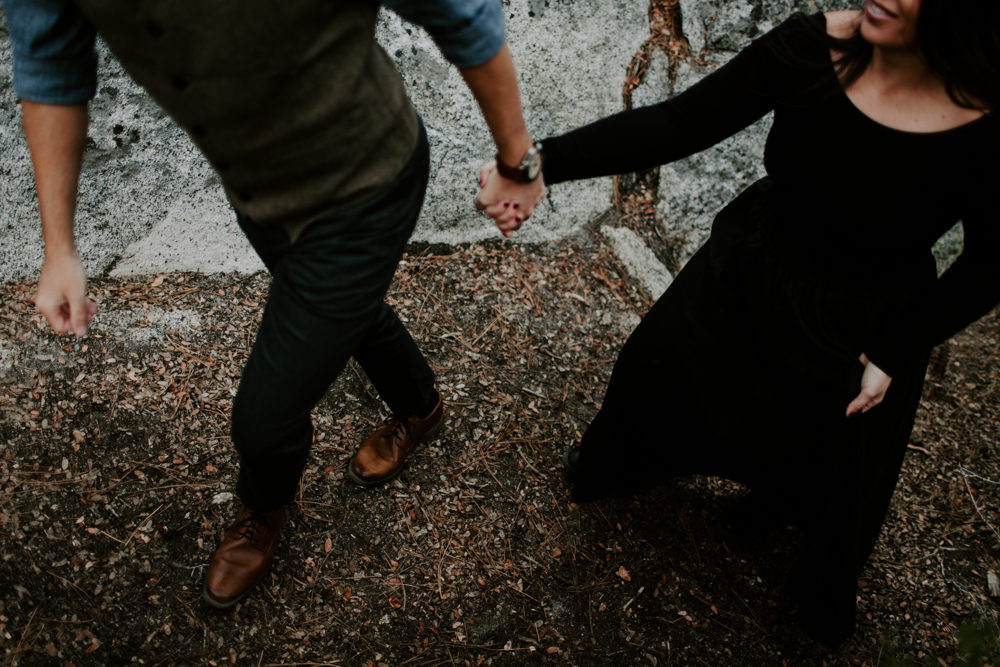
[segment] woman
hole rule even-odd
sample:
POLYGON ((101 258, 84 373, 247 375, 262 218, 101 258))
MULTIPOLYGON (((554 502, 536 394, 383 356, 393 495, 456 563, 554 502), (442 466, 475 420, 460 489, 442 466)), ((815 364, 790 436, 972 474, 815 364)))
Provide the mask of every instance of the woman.
MULTIPOLYGON (((807 546, 785 589, 799 602, 804 632, 834 646, 853 633, 857 576, 874 547, 899 471, 917 407, 929 350, 991 309, 1000 299, 1000 216, 995 205, 1000 182, 1000 125, 989 114, 1000 98, 1000 3, 990 0, 868 0, 863 11, 793 17, 683 94, 659 105, 628 111, 544 142, 546 183, 636 171, 679 159, 715 144, 775 110, 764 158, 768 176, 747 189, 716 217, 710 240, 696 253, 630 337, 616 363, 602 409, 565 462, 575 479, 574 498, 581 502, 674 476, 697 473, 733 478, 752 488, 757 525, 791 522, 805 530, 807 546), (959 220, 964 222, 966 249, 939 280, 930 250, 936 239, 959 220)), ((503 230, 519 227, 516 209, 502 203, 486 208, 503 230)))

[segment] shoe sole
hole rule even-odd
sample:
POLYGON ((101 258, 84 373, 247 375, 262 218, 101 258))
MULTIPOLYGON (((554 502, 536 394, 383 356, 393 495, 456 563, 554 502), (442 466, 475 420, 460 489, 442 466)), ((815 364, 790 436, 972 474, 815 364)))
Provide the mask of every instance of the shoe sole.
POLYGON ((231 608, 246 598, 262 580, 265 574, 270 570, 268 566, 258 579, 243 593, 238 597, 231 601, 226 603, 220 603, 209 596, 207 589, 207 580, 202 588, 202 599, 210 606, 217 609, 224 610, 231 608))
MULTIPOLYGON (((366 481, 356 476, 353 472, 352 466, 354 459, 353 455, 347 469, 347 474, 350 479, 361 487, 368 488, 373 488, 389 482, 396 478, 402 471, 405 466, 405 462, 395 471, 386 477, 377 481, 366 481)), ((438 434, 442 429, 444 425, 444 418, 442 414, 441 420, 421 436, 414 444, 413 449, 425 440, 438 434)))

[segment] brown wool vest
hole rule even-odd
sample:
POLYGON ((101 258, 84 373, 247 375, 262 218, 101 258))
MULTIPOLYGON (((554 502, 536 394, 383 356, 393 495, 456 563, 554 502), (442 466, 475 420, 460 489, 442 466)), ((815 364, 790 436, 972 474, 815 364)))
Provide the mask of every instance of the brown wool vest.
POLYGON ((397 175, 416 146, 418 121, 395 66, 373 38, 379 2, 372 0, 75 0, 129 74, 185 129, 219 173, 231 203, 239 213, 260 224, 283 224, 293 236, 316 217, 361 201, 377 193, 397 175))

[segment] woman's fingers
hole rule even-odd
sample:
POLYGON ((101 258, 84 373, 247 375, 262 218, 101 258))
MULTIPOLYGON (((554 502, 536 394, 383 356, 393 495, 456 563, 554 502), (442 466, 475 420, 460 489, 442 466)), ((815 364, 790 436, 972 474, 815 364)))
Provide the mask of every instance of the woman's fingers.
POLYGON ((523 223, 521 220, 515 220, 502 225, 498 223, 497 227, 503 234, 506 238, 511 238, 512 234, 520 229, 523 223))
POLYGON ((505 212, 499 217, 494 219, 495 224, 505 238, 512 238, 514 232, 519 230, 523 223, 524 219, 522 215, 512 209, 512 210, 505 212))
POLYGON ((508 224, 512 221, 519 217, 523 218, 513 206, 508 206, 498 213, 497 215, 491 216, 496 224, 499 226, 508 224))
POLYGON ((849 418, 859 412, 866 412, 882 402, 892 380, 890 376, 868 360, 863 354, 861 361, 866 364, 861 383, 861 390, 858 396, 848 405, 846 413, 849 418))
POLYGON ((509 219, 511 210, 511 202, 504 200, 488 206, 483 210, 489 217, 495 220, 505 219, 509 219))
POLYGON ((876 397, 869 395, 862 391, 849 405, 847 409, 847 416, 851 417, 860 412, 864 413, 876 406, 882 401, 881 397, 876 397))

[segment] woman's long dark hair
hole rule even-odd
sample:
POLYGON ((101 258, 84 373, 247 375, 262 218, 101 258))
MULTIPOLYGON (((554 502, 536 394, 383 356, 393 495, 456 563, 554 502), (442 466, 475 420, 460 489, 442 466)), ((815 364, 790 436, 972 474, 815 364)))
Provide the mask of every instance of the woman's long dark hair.
MULTIPOLYGON (((948 94, 957 105, 965 108, 992 111, 1000 105, 1000 0, 922 0, 918 21, 918 42, 929 67, 944 79, 948 94)), ((816 22, 807 22, 817 31, 816 37, 840 55, 835 64, 843 88, 847 88, 859 78, 869 65, 873 56, 873 46, 863 38, 859 26, 848 38, 837 38, 830 35, 816 22)), ((790 53, 779 54, 788 61, 790 53)), ((780 44, 779 49, 785 52, 785 46, 780 44)))
POLYGON ((948 93, 954 102, 962 107, 987 111, 995 110, 1000 102, 1000 3, 995 0, 922 0, 918 26, 919 42, 930 67, 944 78, 948 93))

